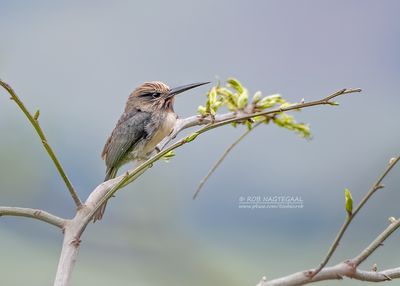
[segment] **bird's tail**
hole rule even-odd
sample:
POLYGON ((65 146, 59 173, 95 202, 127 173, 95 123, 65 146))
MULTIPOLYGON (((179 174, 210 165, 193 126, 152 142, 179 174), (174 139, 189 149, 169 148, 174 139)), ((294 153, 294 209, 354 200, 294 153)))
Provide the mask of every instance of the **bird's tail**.
MULTIPOLYGON (((93 217, 93 223, 95 223, 97 221, 102 219, 104 215, 107 203, 107 202, 108 201, 104 202, 96 212, 93 217)), ((115 178, 117 172, 117 168, 112 167, 107 170, 104 182, 109 180, 115 178)))

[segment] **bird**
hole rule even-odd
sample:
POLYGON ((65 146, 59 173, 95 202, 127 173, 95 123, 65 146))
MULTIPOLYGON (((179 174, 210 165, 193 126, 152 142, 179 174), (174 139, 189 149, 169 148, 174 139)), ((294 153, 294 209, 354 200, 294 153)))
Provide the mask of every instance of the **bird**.
MULTIPOLYGON (((121 166, 129 162, 134 161, 141 162, 147 159, 154 151, 158 143, 171 133, 178 117, 173 108, 175 96, 188 90, 210 83, 208 82, 202 82, 190 84, 172 88, 160 81, 153 81, 144 83, 135 89, 129 96, 123 113, 120 117, 115 127, 108 138, 103 149, 101 156, 105 162, 106 170, 105 181, 115 178, 118 170, 121 166)), ((93 222, 103 219, 107 201, 94 213, 93 222)))

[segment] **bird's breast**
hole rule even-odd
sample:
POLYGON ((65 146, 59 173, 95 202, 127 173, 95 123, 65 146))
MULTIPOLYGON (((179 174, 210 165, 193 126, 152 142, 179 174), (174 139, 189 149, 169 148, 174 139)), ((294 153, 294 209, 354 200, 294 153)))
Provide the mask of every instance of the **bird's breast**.
POLYGON ((158 143, 160 143, 164 138, 170 134, 175 124, 177 119, 177 115, 173 112, 170 112, 165 115, 159 115, 151 121, 155 124, 149 128, 153 129, 148 131, 151 131, 147 133, 151 136, 149 136, 149 140, 144 149, 144 153, 146 154, 154 150, 158 143))

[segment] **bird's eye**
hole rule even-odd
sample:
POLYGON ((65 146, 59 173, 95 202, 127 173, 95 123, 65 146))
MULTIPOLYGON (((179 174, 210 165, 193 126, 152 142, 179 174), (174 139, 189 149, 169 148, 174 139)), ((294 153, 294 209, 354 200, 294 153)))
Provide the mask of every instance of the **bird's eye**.
POLYGON ((152 95, 153 98, 157 98, 160 97, 161 94, 158 92, 154 92, 152 95))

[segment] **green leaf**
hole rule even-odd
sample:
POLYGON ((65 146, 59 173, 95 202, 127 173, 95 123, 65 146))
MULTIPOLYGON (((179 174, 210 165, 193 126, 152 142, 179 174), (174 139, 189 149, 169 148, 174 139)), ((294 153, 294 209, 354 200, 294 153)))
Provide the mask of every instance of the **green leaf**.
POLYGON ((287 102, 283 100, 280 94, 273 94, 275 95, 266 96, 259 101, 256 105, 257 108, 264 109, 270 108, 274 106, 279 103, 283 103, 287 102))
POLYGON ((250 130, 251 130, 253 126, 252 127, 252 122, 249 120, 246 121, 246 125, 249 131, 250 130))
POLYGON ((291 106, 292 104, 288 102, 285 102, 281 104, 280 108, 286 108, 291 106))
POLYGON ((310 138, 311 136, 310 128, 307 124, 299 123, 296 122, 293 117, 285 113, 281 113, 281 114, 273 119, 273 122, 279 126, 296 132, 304 138, 310 138))
POLYGON ((253 104, 257 104, 261 99, 262 94, 261 91, 257 91, 253 96, 252 102, 253 104))
POLYGON ((228 85, 238 92, 239 94, 243 92, 244 90, 243 86, 242 85, 237 79, 233 78, 229 78, 227 81, 228 85))
POLYGON ((199 134, 200 133, 195 132, 191 134, 184 139, 184 142, 187 143, 192 142, 199 134))
POLYGON ((167 162, 169 162, 175 155, 174 151, 172 150, 170 151, 163 156, 162 159, 166 161, 167 162))
POLYGON ((221 96, 224 104, 230 111, 236 111, 237 109, 237 104, 236 102, 237 94, 235 94, 230 90, 228 88, 222 87, 217 89, 217 93, 221 96))
POLYGON ((349 189, 346 188, 344 191, 345 191, 345 207, 348 214, 350 216, 352 215, 353 207, 353 200, 350 192, 349 189))
POLYGON ((223 87, 220 87, 217 89, 217 93, 223 97, 231 97, 233 96, 233 92, 227 88, 223 87))
POLYGON ((238 96, 237 101, 237 105, 238 109, 242 109, 246 107, 248 102, 248 94, 247 90, 245 90, 238 96))
MULTIPOLYGON (((257 122, 267 120, 265 119, 269 117, 264 116, 256 116, 252 118, 254 122, 257 122)), ((266 123, 268 123, 267 121, 266 123)))
POLYGON ((209 111, 210 115, 215 116, 216 114, 216 110, 210 106, 209 111))
POLYGON ((221 100, 217 100, 214 104, 213 106, 214 108, 218 108, 224 104, 225 103, 221 100))
POLYGON ((207 115, 207 111, 206 107, 205 107, 201 105, 198 107, 198 112, 199 114, 204 116, 207 115))
POLYGON ((213 87, 212 89, 211 87, 210 93, 209 91, 208 98, 211 106, 212 105, 217 101, 217 92, 215 87, 213 87))

